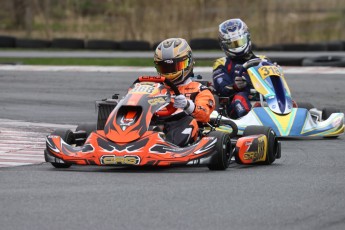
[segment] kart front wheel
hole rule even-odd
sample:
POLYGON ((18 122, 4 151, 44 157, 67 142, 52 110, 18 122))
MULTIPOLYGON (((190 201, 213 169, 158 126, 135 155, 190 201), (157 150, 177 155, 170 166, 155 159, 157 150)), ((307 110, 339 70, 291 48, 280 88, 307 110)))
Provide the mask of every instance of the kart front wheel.
POLYGON ((75 138, 75 142, 76 146, 80 146, 84 145, 84 144, 86 140, 90 135, 92 132, 96 131, 97 127, 96 123, 82 123, 77 126, 76 131, 74 134, 75 138))
POLYGON ((300 102, 298 103, 297 104, 298 108, 304 108, 308 110, 308 111, 313 108, 314 108, 316 107, 312 104, 308 102, 300 102))
POLYGON ((79 124, 76 129, 76 131, 85 131, 86 133, 87 138, 91 133, 97 129, 97 127, 96 123, 81 123, 83 124, 79 124))
POLYGON ((334 113, 339 113, 340 111, 340 110, 333 107, 325 107, 327 108, 323 108, 322 111, 322 120, 326 120, 334 113))
POLYGON ((229 134, 224 132, 218 131, 212 131, 208 136, 217 138, 216 148, 216 152, 212 157, 210 163, 207 167, 211 170, 226 170, 229 166, 231 159, 233 151, 232 150, 231 140, 229 134))
MULTIPOLYGON (((275 133, 271 127, 263 126, 247 126, 243 132, 243 136, 247 136, 254 135, 263 134, 267 137, 268 145, 265 161, 263 163, 267 165, 271 164, 276 160, 274 159, 279 159, 281 155, 280 145, 276 137, 275 133)), ((236 159, 237 163, 239 159, 236 159)))
MULTIPOLYGON (((72 144, 74 141, 74 135, 72 131, 68 129, 57 129, 50 134, 53 135, 59 136, 68 144, 72 144)), ((72 165, 71 164, 65 163, 61 163, 51 162, 52 165, 56 168, 68 168, 72 165)))

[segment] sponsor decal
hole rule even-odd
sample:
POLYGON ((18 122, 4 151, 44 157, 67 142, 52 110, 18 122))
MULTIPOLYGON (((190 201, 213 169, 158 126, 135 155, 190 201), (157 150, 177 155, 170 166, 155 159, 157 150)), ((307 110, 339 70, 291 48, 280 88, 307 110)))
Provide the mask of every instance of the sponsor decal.
POLYGON ((222 69, 218 69, 214 71, 213 74, 214 76, 219 74, 223 74, 222 71, 222 69))
POLYGON ((112 155, 105 155, 100 158, 100 163, 103 165, 138 165, 140 162, 140 158, 139 156, 131 155, 120 156, 112 155))
POLYGON ((216 75, 218 76, 214 77, 218 79, 216 80, 218 84, 221 84, 223 81, 223 79, 218 77, 221 75, 216 75))
POLYGON ((153 146, 152 146, 149 151, 151 153, 159 154, 174 153, 182 153, 186 150, 184 148, 174 147, 175 146, 170 146, 162 144, 157 144, 153 146))
POLYGON ((192 88, 185 88, 185 90, 195 90, 195 87, 190 87, 192 88))
POLYGON ((162 77, 160 76, 141 76, 140 78, 143 82, 144 80, 148 81, 153 80, 158 80, 156 81, 162 80, 162 77))
POLYGON ((251 160, 254 162, 258 161, 262 161, 265 160, 266 155, 265 154, 265 136, 261 136, 263 137, 259 137, 258 140, 257 151, 247 151, 249 150, 251 145, 252 145, 252 142, 248 142, 245 144, 249 147, 248 148, 244 155, 244 160, 251 160))
POLYGON ((150 99, 149 98, 148 103, 153 106, 154 105, 160 104, 164 104, 166 101, 166 97, 155 97, 157 98, 150 99))

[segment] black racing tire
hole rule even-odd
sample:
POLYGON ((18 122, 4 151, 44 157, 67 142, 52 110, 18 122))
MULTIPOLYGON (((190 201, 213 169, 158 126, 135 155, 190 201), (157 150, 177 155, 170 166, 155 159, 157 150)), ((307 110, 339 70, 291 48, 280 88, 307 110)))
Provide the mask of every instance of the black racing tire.
POLYGON ((339 109, 332 107, 326 107, 322 109, 322 120, 326 120, 334 113, 339 113, 340 111, 339 109))
POLYGON ((151 46, 149 42, 145 41, 137 41, 134 40, 130 41, 123 41, 119 42, 119 48, 120 50, 131 51, 146 51, 151 50, 151 46))
POLYGON ((220 48, 219 43, 217 39, 207 38, 195 38, 190 40, 190 45, 193 51, 194 50, 220 50, 220 48))
MULTIPOLYGON (((263 126, 247 126, 243 132, 243 136, 248 136, 253 135, 262 134, 266 135, 268 142, 268 150, 266 154, 266 158, 263 164, 268 165, 272 164, 276 159, 276 158, 280 158, 280 150, 278 141, 275 133, 271 127, 263 126)), ((238 162, 238 161, 239 160, 235 161, 238 162)))
POLYGON ((51 47, 54 48, 71 49, 84 49, 85 47, 84 40, 80 39, 68 38, 56 38, 58 39, 53 39, 52 42, 51 47))
POLYGON ((209 169, 215 171, 226 170, 229 166, 230 164, 233 151, 232 149, 231 140, 229 134, 224 132, 216 131, 212 131, 208 136, 217 138, 216 149, 216 154, 213 155, 208 166, 209 169))
POLYGON ((50 41, 38 39, 17 39, 16 42, 16 47, 19 48, 46 48, 50 47, 50 41))
POLYGON ((302 64, 303 58, 297 57, 275 57, 277 58, 272 58, 271 60, 282 66, 302 66, 302 64))
POLYGON ((15 47, 16 38, 11 36, 0 36, 0 47, 6 48, 15 47))
POLYGON ((153 43, 152 48, 152 50, 156 50, 156 49, 161 42, 162 41, 158 41, 158 42, 153 43))
POLYGON ((282 51, 283 49, 282 45, 273 45, 271 46, 257 46, 254 48, 253 49, 253 50, 260 51, 282 51))
POLYGON ((343 51, 345 47, 344 46, 343 42, 341 41, 331 41, 326 43, 327 47, 327 51, 343 51))
POLYGON ((328 47, 329 46, 325 43, 321 42, 322 43, 312 43, 308 45, 308 50, 305 51, 327 51, 328 47))
POLYGON ((80 125, 79 123, 76 129, 76 131, 85 131, 87 135, 87 138, 91 133, 92 132, 97 130, 97 124, 95 123, 81 123, 80 125))
POLYGON ((298 108, 304 108, 308 110, 308 111, 313 108, 315 108, 315 107, 312 103, 306 102, 298 102, 297 104, 298 108))
POLYGON ((86 49, 99 50, 115 50, 119 48, 119 43, 114 41, 108 40, 89 40, 86 44, 86 49))
POLYGON ((311 43, 313 44, 305 43, 292 43, 288 44, 282 44, 283 50, 284 51, 302 51, 300 52, 307 51, 326 51, 327 49, 327 45, 322 43, 311 43))
POLYGON ((302 64, 302 66, 322 66, 341 67, 345 67, 345 57, 337 56, 319 56, 321 57, 307 58, 303 59, 302 64))
MULTIPOLYGON (((68 144, 72 144, 74 141, 74 136, 73 132, 69 129, 57 129, 50 134, 53 135, 59 136, 68 144)), ((51 162, 52 165, 56 168, 68 168, 72 165, 71 164, 65 163, 59 163, 51 162)))

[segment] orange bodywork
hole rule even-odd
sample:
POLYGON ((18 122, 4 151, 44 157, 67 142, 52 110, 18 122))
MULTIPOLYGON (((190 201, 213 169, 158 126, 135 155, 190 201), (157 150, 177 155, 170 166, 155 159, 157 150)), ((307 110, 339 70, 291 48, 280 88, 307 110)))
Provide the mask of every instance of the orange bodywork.
POLYGON ((259 135, 255 135, 247 136, 239 138, 239 139, 236 144, 236 148, 238 149, 238 156, 242 164, 254 164, 259 162, 263 162, 266 160, 267 154, 268 145, 267 138, 265 135, 261 134, 259 135))
POLYGON ((73 147, 67 144, 58 136, 47 136, 47 150, 54 156, 65 161, 67 163, 86 165, 136 165, 141 166, 145 165, 160 166, 167 166, 179 164, 185 164, 193 160, 205 157, 214 153, 217 139, 213 137, 203 137, 197 144, 182 148, 167 142, 161 137, 162 133, 148 131, 138 140, 128 143, 114 143, 108 139, 103 131, 96 131, 90 135, 83 146, 79 147, 73 147))

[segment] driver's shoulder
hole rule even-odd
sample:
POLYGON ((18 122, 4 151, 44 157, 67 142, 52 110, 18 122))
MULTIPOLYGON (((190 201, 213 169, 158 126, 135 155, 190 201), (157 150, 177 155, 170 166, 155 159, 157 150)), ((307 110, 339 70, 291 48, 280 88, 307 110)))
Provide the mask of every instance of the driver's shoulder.
POLYGON ((188 83, 188 84, 183 85, 179 86, 179 90, 183 91, 196 92, 200 92, 209 88, 204 84, 208 82, 207 81, 203 81, 193 80, 189 82, 188 83))
POLYGON ((217 59, 216 59, 213 64, 213 70, 216 70, 217 68, 225 66, 227 60, 226 57, 222 57, 217 59))
POLYGON ((262 60, 266 60, 270 61, 270 59, 265 55, 256 55, 251 59, 255 59, 258 58, 262 60))

